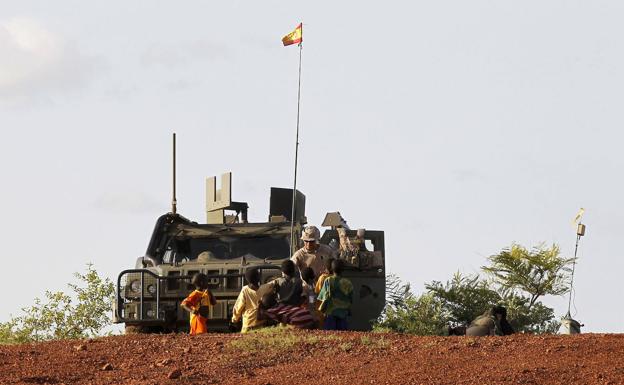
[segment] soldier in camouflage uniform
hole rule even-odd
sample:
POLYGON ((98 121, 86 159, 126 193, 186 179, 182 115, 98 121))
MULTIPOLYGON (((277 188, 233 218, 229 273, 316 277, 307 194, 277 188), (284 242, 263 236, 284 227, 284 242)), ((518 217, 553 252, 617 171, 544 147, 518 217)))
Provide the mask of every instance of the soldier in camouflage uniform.
POLYGON ((300 272, 306 267, 309 267, 313 270, 316 277, 320 276, 324 269, 324 261, 329 258, 334 258, 336 255, 336 251, 329 246, 319 243, 320 237, 320 232, 318 228, 314 226, 307 226, 303 232, 301 238, 304 242, 304 247, 296 251, 291 258, 300 272))
POLYGON ((475 319, 466 330, 466 336, 472 336, 505 335, 512 334, 513 330, 506 320, 506 309, 502 306, 494 306, 494 307, 475 319))

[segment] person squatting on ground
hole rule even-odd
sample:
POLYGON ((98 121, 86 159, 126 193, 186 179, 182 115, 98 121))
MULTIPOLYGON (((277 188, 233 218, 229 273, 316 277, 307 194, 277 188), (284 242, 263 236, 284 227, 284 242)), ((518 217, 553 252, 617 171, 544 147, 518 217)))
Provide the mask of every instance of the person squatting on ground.
POLYGON ((351 306, 353 301, 353 286, 350 280, 341 276, 344 268, 344 261, 336 258, 332 263, 333 274, 325 279, 318 298, 321 302, 319 309, 325 315, 324 330, 348 330, 347 318, 350 313, 351 306))
POLYGON ((209 307, 216 305, 216 299, 208 288, 209 281, 207 276, 202 273, 198 273, 193 276, 191 283, 197 288, 186 298, 181 302, 181 307, 190 313, 190 334, 193 335, 207 333, 207 322, 209 314, 209 307))
POLYGON ((241 333, 245 333, 250 330, 259 327, 266 322, 258 319, 258 308, 259 304, 258 291, 260 284, 260 271, 256 268, 250 268, 245 271, 245 278, 248 284, 244 286, 239 294, 233 309, 233 313, 231 321, 234 325, 242 319, 241 333))
POLYGON ((324 269, 324 262, 325 260, 336 256, 336 250, 335 250, 329 246, 319 243, 320 239, 320 232, 318 228, 314 226, 307 226, 302 233, 301 239, 304 241, 304 247, 298 250, 292 255, 291 259, 295 264, 300 273, 306 267, 312 268, 316 277, 320 276, 324 269))
POLYGON ((500 335, 498 336, 513 334, 514 330, 508 322, 506 318, 507 312, 506 308, 502 306, 494 306, 483 314, 475 319, 468 327, 466 330, 466 336, 477 336, 500 335))
POLYGON ((311 313, 306 307, 296 306, 284 303, 278 303, 276 293, 270 292, 263 295, 259 307, 259 318, 263 320, 267 320, 273 323, 288 325, 301 329, 313 329, 317 326, 317 322, 314 318, 311 313))

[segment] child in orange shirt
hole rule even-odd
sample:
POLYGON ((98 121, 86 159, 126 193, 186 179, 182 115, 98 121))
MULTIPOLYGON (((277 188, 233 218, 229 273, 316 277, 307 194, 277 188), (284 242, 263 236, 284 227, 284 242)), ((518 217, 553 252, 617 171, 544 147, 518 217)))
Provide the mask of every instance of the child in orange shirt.
POLYGON ((191 283, 197 288, 187 298, 182 301, 181 306, 182 308, 191 313, 190 318, 190 334, 193 335, 207 333, 207 323, 209 307, 216 305, 216 300, 213 294, 208 289, 208 277, 202 273, 198 273, 193 276, 191 283))

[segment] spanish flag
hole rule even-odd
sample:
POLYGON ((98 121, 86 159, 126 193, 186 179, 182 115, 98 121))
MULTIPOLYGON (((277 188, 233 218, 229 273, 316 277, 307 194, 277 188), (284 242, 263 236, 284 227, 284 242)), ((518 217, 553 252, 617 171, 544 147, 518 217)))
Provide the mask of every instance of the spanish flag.
POLYGON ((282 38, 283 45, 286 46, 298 43, 300 44, 302 41, 302 23, 300 23, 293 31, 282 38))

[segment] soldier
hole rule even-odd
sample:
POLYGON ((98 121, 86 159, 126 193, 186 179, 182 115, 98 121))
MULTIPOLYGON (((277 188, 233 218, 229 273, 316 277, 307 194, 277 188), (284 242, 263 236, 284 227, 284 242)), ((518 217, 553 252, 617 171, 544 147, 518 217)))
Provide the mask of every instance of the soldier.
POLYGON ((198 255, 196 260, 195 261, 195 262, 205 264, 205 263, 209 263, 210 261, 215 259, 215 258, 214 254, 210 251, 203 251, 198 255))
POLYGON ((513 330, 506 320, 506 309, 502 306, 495 306, 475 319, 466 330, 466 336, 473 336, 503 335, 512 334, 513 330))
POLYGON ((320 232, 318 228, 314 226, 307 226, 303 232, 301 238, 304 242, 304 247, 295 252, 291 258, 300 272, 306 267, 311 267, 316 277, 320 276, 324 269, 324 261, 331 257, 335 257, 336 251, 329 246, 319 243, 320 237, 320 232))

